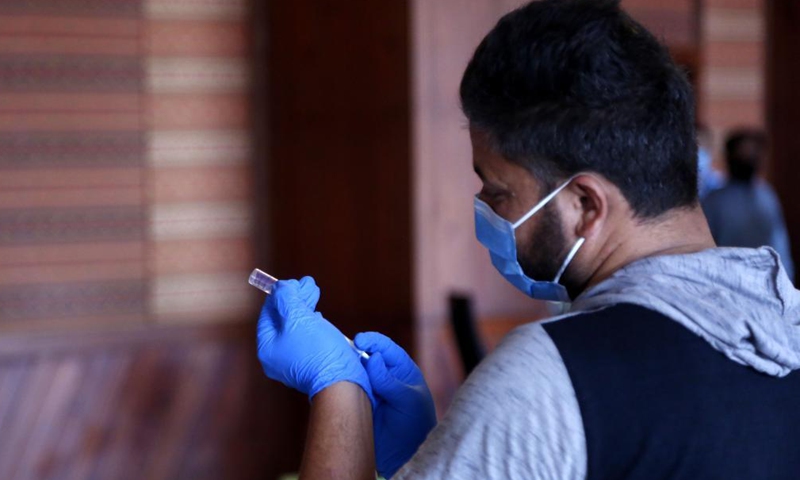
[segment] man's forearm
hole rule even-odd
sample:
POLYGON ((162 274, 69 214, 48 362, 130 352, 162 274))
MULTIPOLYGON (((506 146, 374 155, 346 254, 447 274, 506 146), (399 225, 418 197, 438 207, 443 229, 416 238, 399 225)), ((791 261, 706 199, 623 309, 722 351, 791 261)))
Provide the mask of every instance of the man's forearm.
POLYGON ((323 390, 314 397, 312 402, 307 441, 300 473, 301 480, 326 479, 375 480, 375 459, 374 454, 371 404, 365 392, 357 385, 347 382, 339 382, 323 390))

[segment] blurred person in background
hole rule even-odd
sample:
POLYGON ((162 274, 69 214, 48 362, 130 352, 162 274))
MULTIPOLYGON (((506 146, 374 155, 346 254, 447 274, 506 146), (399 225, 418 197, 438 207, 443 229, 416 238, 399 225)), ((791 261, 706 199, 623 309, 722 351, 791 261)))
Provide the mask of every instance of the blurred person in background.
POLYGON ((790 244, 781 206, 777 196, 771 186, 759 176, 766 154, 767 146, 766 137, 763 132, 749 129, 740 129, 731 133, 726 139, 725 152, 729 175, 728 181, 722 188, 711 191, 701 202, 712 234, 717 245, 723 247, 752 247, 769 246, 776 250, 780 256, 790 278, 794 279, 794 266, 790 248, 790 244))
MULTIPOLYGON (((355 347, 370 354, 366 361, 316 308, 321 293, 311 278, 278 282, 265 303, 257 327, 258 355, 266 375, 308 395, 312 404, 301 478, 374 479, 375 472, 401 479, 642 479, 797 480, 800 466, 800 297, 774 249, 716 248, 698 199, 697 150, 692 88, 663 45, 611 0, 545 0, 533 2, 505 15, 479 45, 462 78, 460 96, 473 148, 473 167, 483 184, 474 201, 476 234, 501 276, 533 299, 573 302, 569 314, 516 328, 466 379, 444 418, 437 424, 430 393, 420 370, 402 348, 380 333, 361 333, 354 338, 355 347)), ((391 288, 391 278, 374 277, 391 288)))
POLYGON ((702 201, 710 192, 720 188, 724 185, 724 178, 722 174, 713 167, 713 145, 712 132, 703 124, 697 126, 698 136, 698 184, 699 196, 702 201))

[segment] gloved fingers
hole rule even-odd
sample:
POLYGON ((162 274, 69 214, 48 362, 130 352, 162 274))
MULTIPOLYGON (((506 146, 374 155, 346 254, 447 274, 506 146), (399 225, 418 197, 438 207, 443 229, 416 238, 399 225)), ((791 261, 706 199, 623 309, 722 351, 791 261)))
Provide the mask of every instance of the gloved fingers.
POLYGON ((388 337, 382 334, 375 332, 368 332, 356 335, 354 342, 358 348, 370 353, 377 352, 381 353, 388 371, 398 381, 404 384, 413 385, 425 383, 424 377, 416 364, 403 348, 398 345, 388 337))
POLYGON ((275 286, 271 295, 273 298, 276 314, 276 327, 280 329, 291 327, 295 321, 306 316, 305 314, 312 312, 301 298, 299 292, 299 282, 296 280, 280 280, 275 286))
POLYGON ((264 303, 256 327, 256 338, 257 350, 259 354, 267 349, 267 348, 275 339, 279 333, 280 329, 277 320, 276 322, 277 315, 275 311, 275 307, 274 302, 267 298, 264 303))
POLYGON ((390 398, 398 392, 402 391, 405 386, 402 382, 398 381, 388 370, 380 352, 375 352, 366 363, 365 367, 374 394, 379 397, 390 398))
POLYGON ((312 276, 304 276, 299 282, 298 288, 300 296, 309 309, 314 311, 320 298, 320 290, 312 276))
POLYGON ((271 311, 274 307, 274 300, 271 296, 267 296, 262 305, 259 317, 259 321, 267 318, 271 315, 271 311))
POLYGON ((357 347, 371 355, 374 353, 380 352, 388 368, 406 364, 414 364, 414 362, 404 349, 398 345, 388 337, 378 332, 366 332, 355 335, 354 342, 357 347))
POLYGON ((275 299, 271 296, 267 296, 262 306, 259 316, 257 327, 259 331, 265 328, 276 328, 279 326, 278 315, 276 310, 275 299))

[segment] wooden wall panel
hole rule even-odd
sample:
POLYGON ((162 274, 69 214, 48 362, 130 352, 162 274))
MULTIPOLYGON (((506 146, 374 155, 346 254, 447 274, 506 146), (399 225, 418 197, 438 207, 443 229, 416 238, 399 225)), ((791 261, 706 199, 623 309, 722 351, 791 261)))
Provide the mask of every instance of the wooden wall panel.
POLYGON ((408 2, 390 2, 322 0, 269 1, 269 67, 268 76, 270 116, 268 210, 265 215, 272 261, 264 268, 280 278, 313 275, 322 289, 321 312, 349 336, 367 328, 382 331, 410 348, 412 327, 411 290, 411 191, 410 180, 408 2))
POLYGON ((699 0, 674 0, 667 2, 661 2, 650 0, 622 0, 621 5, 635 18, 672 49, 695 49, 698 41, 698 22, 697 9, 699 0))
POLYGON ((43 1, 3 2, 0 6, 0 190, 0 331, 43 328, 70 329, 92 317, 108 324, 143 320, 146 315, 146 287, 144 253, 145 232, 144 151, 141 98, 144 72, 137 55, 142 36, 137 15, 142 1, 129 0, 115 9, 100 1, 71 2, 67 10, 63 2, 43 1))
POLYGON ((800 65, 797 60, 800 55, 800 3, 784 0, 767 0, 768 33, 768 112, 772 162, 770 170, 771 179, 781 200, 792 246, 793 257, 796 265, 800 256, 800 197, 797 185, 800 180, 800 134, 800 89, 800 65))
MULTIPOLYGON (((215 275, 220 288, 232 289, 229 278, 233 273, 242 279, 235 291, 219 295, 219 302, 236 299, 245 303, 229 309, 203 293, 181 290, 174 302, 181 305, 181 320, 189 317, 187 298, 204 297, 202 318, 221 321, 242 320, 253 315, 260 297, 245 282, 255 256, 253 242, 254 180, 251 100, 253 55, 250 5, 245 2, 181 2, 180 7, 153 0, 100 1, 84 0, 65 10, 61 2, 40 0, 29 2, 3 2, 0 12, 0 253, 14 253, 33 243, 53 246, 90 245, 113 242, 140 242, 145 252, 139 258, 66 260, 54 264, 26 263, 12 255, 0 257, 1 289, 14 287, 15 301, 0 306, 0 328, 13 318, 35 327, 37 314, 49 319, 59 316, 56 310, 84 313, 80 318, 63 317, 60 328, 98 316, 85 301, 96 293, 73 298, 83 309, 65 309, 59 304, 32 305, 33 299, 66 301, 65 290, 74 295, 80 284, 95 293, 99 282, 124 279, 140 282, 138 289, 120 284, 126 299, 138 291, 141 320, 172 321, 169 294, 159 286, 182 281, 171 277, 177 261, 165 262, 159 242, 176 240, 162 232, 181 231, 207 247, 183 251, 180 260, 194 266, 182 268, 204 275, 204 286, 213 290, 215 275), (26 291, 41 292, 34 297, 17 298, 26 291), (237 251, 225 247, 237 240, 237 251)), ((109 322, 115 321, 108 307, 109 322)))
POLYGON ((297 470, 300 444, 304 427, 303 416, 286 415, 277 405, 289 405, 303 413, 307 407, 307 399, 265 379, 257 362, 251 328, 234 327, 199 329, 194 327, 151 330, 108 331, 91 335, 20 337, 5 336, 0 342, 0 478, 11 480, 116 479, 144 480, 207 479, 251 480, 276 479, 280 474, 297 470))
POLYGON ((194 1, 170 2, 146 0, 143 9, 142 59, 145 71, 145 108, 148 209, 150 219, 147 236, 151 249, 147 266, 151 278, 148 308, 156 322, 227 322, 252 318, 262 297, 245 280, 255 266, 254 221, 255 202, 253 153, 252 68, 253 61, 251 5, 241 1, 194 1))
POLYGON ((32 0, 0 3, 0 476, 3 480, 84 479, 270 479, 298 469, 308 399, 264 378, 255 355, 254 322, 262 296, 246 282, 250 270, 266 257, 254 247, 256 183, 255 142, 251 94, 254 89, 252 23, 265 24, 252 12, 263 3, 240 0, 32 0))
POLYGON ((529 314, 533 320, 542 316, 542 307, 508 285, 495 271, 484 248, 475 240, 472 197, 481 187, 473 171, 468 132, 458 102, 458 86, 469 59, 480 41, 504 13, 524 3, 518 0, 465 2, 450 0, 431 2, 420 0, 413 2, 413 41, 414 211, 414 287, 417 325, 418 359, 429 381, 440 411, 447 406, 460 381, 460 369, 450 340, 447 308, 449 295, 453 290, 474 296, 476 315, 499 314, 529 314))
POLYGON ((722 148, 725 137, 731 129, 738 127, 766 128, 765 87, 765 55, 766 49, 765 0, 703 0, 702 5, 702 45, 703 51, 700 90, 698 98, 698 120, 709 127, 713 133, 715 166, 722 171, 726 170, 722 148))

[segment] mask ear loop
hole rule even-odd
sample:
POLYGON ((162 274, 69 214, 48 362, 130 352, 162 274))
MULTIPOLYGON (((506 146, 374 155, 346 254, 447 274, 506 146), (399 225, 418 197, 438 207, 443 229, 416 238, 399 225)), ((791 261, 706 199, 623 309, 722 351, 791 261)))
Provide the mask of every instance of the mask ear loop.
POLYGON ((575 244, 569 253, 561 267, 558 272, 554 280, 555 283, 558 283, 561 277, 585 241, 585 237, 580 237, 575 244))
POLYGON ((515 231, 519 226, 536 213, 548 203, 559 193, 568 186, 573 179, 577 177, 577 175, 574 175, 567 180, 557 188, 546 196, 536 205, 530 210, 521 218, 512 224, 512 227, 515 231))

